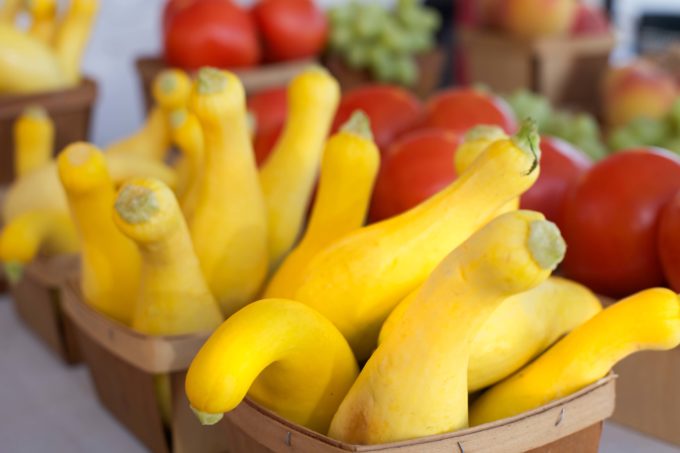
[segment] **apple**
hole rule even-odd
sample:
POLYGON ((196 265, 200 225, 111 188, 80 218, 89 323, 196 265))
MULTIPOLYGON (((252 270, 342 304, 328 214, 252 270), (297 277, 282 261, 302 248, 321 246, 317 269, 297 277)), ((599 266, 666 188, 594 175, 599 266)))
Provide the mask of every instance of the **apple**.
POLYGON ((503 29, 519 38, 532 39, 566 34, 571 29, 578 7, 578 0, 500 0, 498 8, 498 18, 503 29))
POLYGON ((610 27, 609 21, 604 11, 600 8, 581 3, 579 3, 576 15, 571 28, 571 34, 575 36, 592 35, 601 35, 609 33, 610 27))
POLYGON ((603 105, 606 122, 611 127, 624 126, 634 119, 640 117, 645 117, 653 119, 661 119, 670 111, 677 95, 677 90, 673 76, 658 66, 648 61, 640 59, 623 66, 610 68, 605 76, 603 86, 603 105))

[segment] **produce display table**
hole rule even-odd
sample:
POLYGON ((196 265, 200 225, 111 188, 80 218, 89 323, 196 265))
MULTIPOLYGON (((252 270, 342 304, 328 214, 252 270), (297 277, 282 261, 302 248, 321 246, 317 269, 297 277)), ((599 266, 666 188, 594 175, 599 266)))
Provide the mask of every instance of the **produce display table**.
MULTIPOLYGON (((0 450, 15 453, 31 453, 37 451, 49 451, 55 453, 75 453, 96 451, 100 453, 114 452, 141 453, 147 451, 99 405, 84 366, 65 367, 38 342, 22 325, 6 296, 0 296, 0 369, 2 373, 0 380, 0 450)), ((605 424, 600 452, 605 453, 680 453, 680 449, 647 438, 614 424, 605 424)))

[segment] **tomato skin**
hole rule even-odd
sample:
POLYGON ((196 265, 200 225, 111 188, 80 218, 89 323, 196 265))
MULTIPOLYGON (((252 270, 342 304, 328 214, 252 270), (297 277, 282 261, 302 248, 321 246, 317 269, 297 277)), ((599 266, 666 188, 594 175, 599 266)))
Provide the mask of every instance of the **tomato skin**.
POLYGON ((272 61, 284 61, 300 59, 316 56, 324 49, 328 36, 328 20, 325 13, 311 0, 262 0, 253 8, 253 14, 264 41, 267 58, 272 61))
POLYGON ((163 10, 162 17, 162 23, 163 31, 167 30, 168 23, 176 14, 186 7, 198 0, 168 0, 165 5, 163 10))
POLYGON ((249 67, 257 64, 260 59, 260 50, 255 23, 247 11, 228 0, 194 0, 194 1, 170 15, 167 19, 164 36, 164 45, 165 59, 168 64, 188 70, 194 70, 204 66, 211 66, 221 68, 230 68, 249 67))
POLYGON ((257 167, 260 167, 267 159, 273 150, 285 126, 285 123, 281 123, 268 129, 260 130, 257 131, 255 136, 253 145, 257 167))
POLYGON ((588 157, 568 142, 555 137, 545 136, 541 138, 541 151, 540 176, 536 182, 521 198, 521 208, 542 212, 548 220, 555 222, 558 226, 562 225, 562 214, 567 193, 576 180, 591 167, 592 163, 588 157))
POLYGON ((384 153, 373 197, 370 216, 371 221, 378 221, 401 213, 415 206, 444 188, 456 179, 453 161, 454 155, 461 138, 458 134, 443 130, 432 129, 412 132, 397 141, 384 153))
POLYGON ((666 205, 661 214, 659 222, 658 241, 658 251, 661 261, 664 273, 671 288, 676 292, 680 292, 680 192, 678 192, 674 198, 666 205))
POLYGON ((480 124, 495 125, 503 128, 509 135, 517 131, 517 121, 512 111, 505 101, 500 98, 484 92, 469 88, 453 88, 441 92, 432 97, 425 106, 425 112, 421 127, 426 128, 440 128, 447 129, 463 135, 469 129, 480 124))
POLYGON ((564 273, 571 278, 585 284, 598 293, 613 297, 623 297, 646 288, 663 285, 665 281, 657 251, 657 228, 660 211, 680 188, 680 161, 667 152, 646 148, 619 152, 598 163, 580 178, 568 195, 565 205, 563 220, 563 235, 567 244, 567 251, 563 266, 564 273))
POLYGON ((258 92, 249 97, 247 101, 248 110, 253 113, 256 119, 256 131, 265 131, 281 125, 285 123, 288 109, 287 94, 287 87, 279 87, 258 92))
POLYGON ((351 116, 354 111, 361 110, 369 117, 376 145, 383 151, 396 139, 402 134, 411 129, 418 120, 423 110, 422 104, 413 94, 398 86, 385 84, 374 84, 357 88, 344 93, 336 114, 332 130, 337 131, 351 116))

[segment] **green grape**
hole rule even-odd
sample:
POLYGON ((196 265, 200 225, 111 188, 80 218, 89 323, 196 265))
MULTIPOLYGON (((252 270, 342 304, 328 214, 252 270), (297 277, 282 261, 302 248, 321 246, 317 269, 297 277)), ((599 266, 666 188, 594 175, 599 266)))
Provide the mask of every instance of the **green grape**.
POLYGON ((396 10, 397 14, 400 14, 405 11, 410 11, 418 8, 419 6, 418 0, 399 0, 397 1, 396 10))
POLYGON ((354 21, 354 29, 357 36, 363 39, 368 39, 373 38, 380 34, 386 24, 389 20, 386 11, 377 5, 366 5, 356 17, 354 21))
POLYGON ((599 127, 594 117, 586 113, 580 113, 572 116, 572 121, 573 133, 580 138, 598 138, 600 135, 599 127))
POLYGON ((672 137, 670 137, 665 140, 661 145, 661 147, 670 151, 677 154, 680 154, 680 137, 676 136, 672 137))
POLYGON ((642 145, 658 145, 665 141, 670 134, 669 133, 666 123, 655 119, 644 117, 638 117, 625 126, 633 135, 639 138, 642 145))
POLYGON ((394 61, 395 68, 395 72, 396 80, 400 83, 405 86, 412 86, 416 82, 418 74, 418 68, 412 57, 403 56, 394 61))
POLYGON ((599 138, 588 138, 590 139, 585 139, 574 142, 573 143, 577 148, 581 150, 591 158, 595 161, 599 160, 607 156, 607 150, 604 144, 600 140, 599 138))
POLYGON ((611 133, 608 140, 608 146, 613 152, 645 145, 645 143, 631 130, 626 127, 620 127, 611 133))
POLYGON ((435 46, 434 39, 431 35, 419 33, 411 37, 411 42, 412 48, 414 53, 422 53, 430 50, 435 46))
POLYGON ((543 96, 539 95, 527 90, 518 90, 505 98, 508 103, 515 114, 517 118, 521 118, 532 117, 538 124, 539 130, 544 131, 550 121, 552 113, 552 108, 550 102, 543 96))
POLYGON ((668 117, 668 122, 670 123, 670 127, 674 130, 676 134, 680 135, 680 97, 673 104, 669 112, 668 117))
POLYGON ((353 38, 351 33, 349 29, 342 27, 338 28, 334 28, 331 32, 329 41, 332 48, 339 51, 343 51, 347 50, 352 46, 352 42, 353 38))
POLYGON ((429 8, 423 10, 422 16, 421 20, 425 29, 431 32, 440 29, 442 20, 440 14, 436 10, 429 8))
POLYGON ((378 44, 393 52, 401 52, 409 49, 408 36, 405 36, 396 24, 392 21, 385 21, 378 40, 378 44))
POLYGON ((367 66, 369 62, 370 52, 366 46, 355 43, 349 49, 346 54, 346 60, 349 66, 355 69, 359 69, 367 66))
POLYGON ((329 10, 328 15, 330 23, 333 28, 339 27, 343 27, 351 24, 352 18, 350 13, 350 9, 345 6, 339 6, 329 10))

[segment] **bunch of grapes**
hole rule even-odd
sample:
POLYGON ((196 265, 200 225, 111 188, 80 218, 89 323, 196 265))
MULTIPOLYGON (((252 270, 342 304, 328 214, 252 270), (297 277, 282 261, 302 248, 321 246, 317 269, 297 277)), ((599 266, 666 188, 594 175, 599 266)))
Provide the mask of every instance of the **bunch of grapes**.
POLYGON ((434 33, 439 28, 441 19, 435 10, 425 7, 417 0, 399 0, 392 11, 375 3, 359 0, 354 0, 331 9, 329 15, 331 25, 330 44, 331 50, 341 55, 345 62, 354 69, 368 69, 377 80, 384 82, 393 82, 412 87, 418 77, 418 67, 414 57, 433 48, 435 44, 434 33))
POLYGON ((650 146, 661 147, 676 153, 680 155, 680 98, 674 104, 670 111, 664 118, 658 119, 643 117, 639 117, 634 119, 624 126, 615 129, 610 133, 608 143, 609 147, 614 151, 637 147, 650 146))
POLYGON ((596 120, 592 115, 585 113, 573 113, 554 109, 547 98, 527 90, 518 90, 506 98, 518 118, 532 117, 538 122, 540 133, 557 137, 567 141, 571 143, 595 160, 602 158, 608 153, 602 141, 600 129, 596 120))

